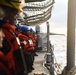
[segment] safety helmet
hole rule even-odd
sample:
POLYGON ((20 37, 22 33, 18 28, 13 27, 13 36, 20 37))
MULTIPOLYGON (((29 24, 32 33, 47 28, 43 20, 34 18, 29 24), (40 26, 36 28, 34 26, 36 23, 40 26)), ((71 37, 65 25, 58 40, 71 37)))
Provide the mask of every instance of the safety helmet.
POLYGON ((22 31, 26 31, 29 30, 28 26, 24 25, 25 26, 22 26, 20 30, 22 31))
POLYGON ((22 9, 25 5, 25 0, 1 0, 0 3, 0 5, 2 5, 14 8, 18 10, 20 12, 22 12, 22 9))
POLYGON ((32 28, 31 29, 30 27, 30 32, 36 33, 35 32, 32 28))

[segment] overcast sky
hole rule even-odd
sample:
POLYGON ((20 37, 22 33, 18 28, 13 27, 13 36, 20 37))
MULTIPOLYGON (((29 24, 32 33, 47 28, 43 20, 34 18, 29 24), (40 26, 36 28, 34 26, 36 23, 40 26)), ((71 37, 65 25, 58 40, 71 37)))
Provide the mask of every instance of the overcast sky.
MULTIPOLYGON (((67 12, 68 4, 68 0, 55 0, 55 1, 52 11, 52 15, 49 21, 50 25, 51 32, 52 31, 56 31, 58 29, 62 30, 63 29, 67 27, 67 12)), ((41 26, 42 28, 42 32, 44 30, 43 26, 41 26)), ((62 32, 64 32, 63 30, 62 32)))
POLYGON ((54 27, 58 27, 59 28, 59 27, 65 27, 65 25, 67 21, 67 6, 68 6, 68 0, 55 0, 55 3, 52 11, 52 17, 50 18, 51 23, 54 23, 57 24, 57 26, 54 25, 54 27), (61 26, 60 24, 62 24, 61 26), (58 25, 59 24, 59 25, 58 25), (64 24, 64 25, 63 25, 64 24))

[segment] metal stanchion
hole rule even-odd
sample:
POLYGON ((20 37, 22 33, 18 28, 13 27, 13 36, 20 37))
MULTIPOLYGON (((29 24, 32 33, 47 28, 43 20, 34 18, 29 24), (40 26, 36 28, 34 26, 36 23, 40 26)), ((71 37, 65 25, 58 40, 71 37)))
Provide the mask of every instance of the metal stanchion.
POLYGON ((46 62, 45 66, 49 69, 51 75, 54 75, 54 68, 53 63, 54 65, 54 60, 52 51, 49 50, 51 50, 50 47, 49 34, 49 22, 47 22, 47 51, 46 58, 46 62))

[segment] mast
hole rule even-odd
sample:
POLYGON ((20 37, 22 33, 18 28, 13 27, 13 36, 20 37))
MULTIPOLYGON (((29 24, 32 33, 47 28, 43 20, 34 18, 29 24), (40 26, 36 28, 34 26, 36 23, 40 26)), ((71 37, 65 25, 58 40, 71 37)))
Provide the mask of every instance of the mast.
POLYGON ((70 70, 74 65, 75 67, 75 28, 76 14, 76 0, 69 0, 68 5, 68 23, 67 30, 68 28, 67 35, 67 71, 70 70))

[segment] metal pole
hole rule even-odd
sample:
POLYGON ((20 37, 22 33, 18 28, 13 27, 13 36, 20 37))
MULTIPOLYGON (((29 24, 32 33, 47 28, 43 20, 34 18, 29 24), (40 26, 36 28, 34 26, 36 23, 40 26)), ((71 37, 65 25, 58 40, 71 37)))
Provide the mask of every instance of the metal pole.
POLYGON ((47 51, 49 54, 50 48, 49 37, 49 22, 46 22, 47 26, 47 51))
POLYGON ((52 51, 50 51, 50 46, 49 33, 49 22, 46 22, 47 26, 47 52, 46 65, 51 67, 50 68, 49 70, 51 75, 54 75, 54 66, 53 68, 54 60, 52 51))
POLYGON ((76 3, 75 5, 76 1, 76 0, 69 0, 68 5, 68 23, 67 30, 68 28, 67 33, 67 68, 66 66, 67 71, 71 69, 75 64, 75 26, 76 16, 75 18, 76 14, 76 3))

